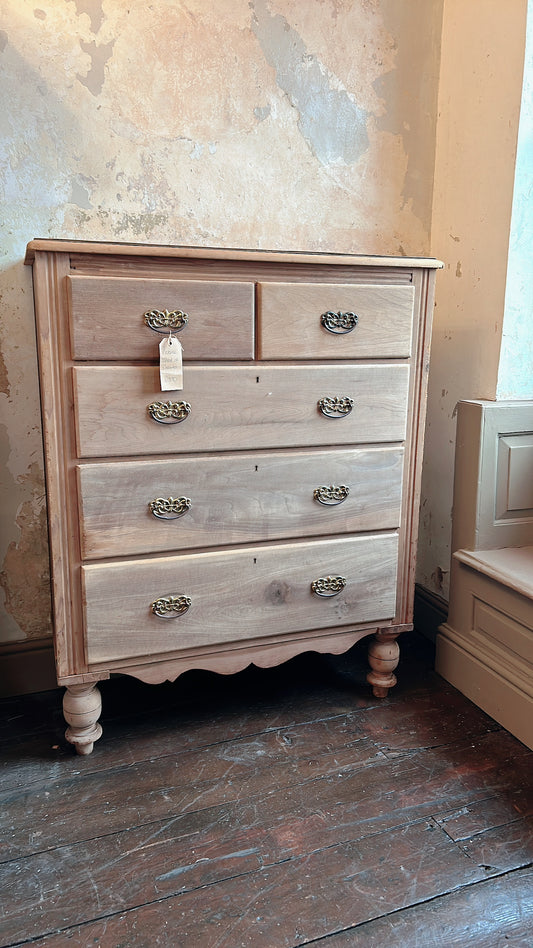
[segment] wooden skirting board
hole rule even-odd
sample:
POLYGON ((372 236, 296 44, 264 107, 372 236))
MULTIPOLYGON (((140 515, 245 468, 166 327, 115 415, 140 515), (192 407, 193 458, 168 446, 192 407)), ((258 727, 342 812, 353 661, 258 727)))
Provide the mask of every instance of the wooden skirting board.
POLYGON ((57 688, 52 636, 23 642, 0 644, 0 697, 4 698, 50 690, 57 688))
POLYGON ((441 625, 446 622, 448 615, 448 603, 444 598, 419 584, 416 584, 414 602, 414 628, 418 632, 435 645, 438 630, 441 625))

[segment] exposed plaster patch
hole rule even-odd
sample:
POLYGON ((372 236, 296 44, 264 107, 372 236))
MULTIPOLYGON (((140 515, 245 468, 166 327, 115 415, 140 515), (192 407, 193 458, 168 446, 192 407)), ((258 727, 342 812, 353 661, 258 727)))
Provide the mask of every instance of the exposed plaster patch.
POLYGON ((46 548, 41 542, 43 533, 46 529, 46 512, 42 510, 38 521, 34 519, 33 502, 28 500, 22 507, 16 522, 24 531, 19 544, 11 543, 4 561, 4 567, 0 573, 0 583, 5 593, 5 610, 16 622, 23 636, 27 638, 38 637, 51 633, 50 577, 48 568, 44 567, 46 548))
POLYGON ((83 209, 91 209, 93 206, 90 200, 89 190, 81 176, 72 177, 71 187, 70 203, 74 204, 83 209))
POLYGON ((34 461, 26 475, 17 479, 25 494, 31 495, 20 504, 16 520, 21 536, 9 544, 0 575, 0 582, 5 594, 5 610, 17 622, 23 637, 40 637, 51 632, 50 581, 47 536, 46 513, 44 505, 44 479, 42 471, 34 461))
POLYGON ((446 576, 448 572, 447 570, 443 570, 438 564, 435 569, 431 575, 431 579, 433 584, 434 589, 439 593, 443 593, 446 576))
POLYGON ((78 15, 85 13, 89 16, 92 32, 96 34, 102 24, 104 17, 102 6, 102 0, 75 0, 75 4, 78 15))
POLYGON ((300 36, 281 15, 272 15, 268 9, 265 0, 252 0, 252 29, 258 40, 267 61, 276 71, 276 81, 279 87, 287 96, 292 107, 298 111, 298 127, 307 144, 319 161, 325 165, 335 162, 353 165, 369 147, 366 125, 367 115, 353 100, 335 77, 329 73, 315 55, 309 53, 300 36))
POLYGON ((42 20, 46 19, 47 14, 44 10, 37 8, 38 9, 34 9, 34 17, 42 20))
POLYGON ((457 276, 455 277, 462 277, 461 261, 458 261, 457 263, 455 275, 457 276))
MULTIPOLYGON (((113 231, 116 236, 120 236, 127 232, 139 234, 147 238, 152 237, 157 231, 167 223, 168 216, 163 213, 156 213, 138 214, 126 213, 121 215, 120 219, 116 222, 110 221, 113 231)), ((104 210, 100 209, 99 214, 105 214, 104 210)))
POLYGON ((268 104, 267 106, 254 108, 254 115, 258 122, 262 122, 270 116, 271 112, 271 108, 268 104))
POLYGON ((102 92, 105 76, 105 67, 112 54, 115 41, 113 38, 109 43, 98 45, 93 41, 89 43, 80 40, 80 45, 84 52, 90 56, 91 60, 91 66, 85 78, 78 73, 77 77, 81 84, 88 88, 92 95, 97 96, 102 92))
POLYGON ((195 159, 197 160, 201 158, 203 154, 204 149, 202 144, 195 142, 189 156, 191 159, 195 159))
POLYGON ((10 387, 7 367, 5 361, 2 350, 0 347, 0 393, 10 396, 10 387))

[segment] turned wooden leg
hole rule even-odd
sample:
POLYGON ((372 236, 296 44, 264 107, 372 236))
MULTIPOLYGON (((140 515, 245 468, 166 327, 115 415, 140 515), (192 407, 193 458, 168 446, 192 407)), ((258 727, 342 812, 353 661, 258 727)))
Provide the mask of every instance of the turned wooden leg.
POLYGON ((94 683, 87 684, 73 684, 68 686, 63 699, 63 710, 65 719, 69 726, 65 733, 66 740, 74 745, 78 754, 83 755, 88 755, 92 752, 95 741, 99 739, 102 733, 102 729, 98 721, 101 711, 101 694, 94 683))
POLYGON ((373 687, 373 693, 375 697, 382 698, 386 697, 390 688, 396 684, 397 680, 393 670, 398 666, 399 656, 399 646, 396 639, 399 633, 398 629, 390 630, 384 629, 378 631, 370 642, 368 650, 368 660, 372 670, 367 675, 367 680, 373 687))

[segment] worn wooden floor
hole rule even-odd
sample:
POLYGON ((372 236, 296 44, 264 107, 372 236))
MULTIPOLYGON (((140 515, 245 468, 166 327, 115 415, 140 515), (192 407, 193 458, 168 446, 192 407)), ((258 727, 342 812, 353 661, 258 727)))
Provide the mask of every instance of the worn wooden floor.
POLYGON ((329 948, 418 948, 533 946, 533 754, 431 672, 431 650, 415 635, 404 637, 398 687, 384 703, 372 698, 364 682, 362 648, 334 661, 309 654, 270 671, 251 669, 229 679, 194 671, 171 685, 152 687, 125 678, 104 683, 104 735, 89 758, 76 757, 64 742, 59 692, 0 702, 1 810, 0 945, 202 948, 278 948, 308 944, 329 948))

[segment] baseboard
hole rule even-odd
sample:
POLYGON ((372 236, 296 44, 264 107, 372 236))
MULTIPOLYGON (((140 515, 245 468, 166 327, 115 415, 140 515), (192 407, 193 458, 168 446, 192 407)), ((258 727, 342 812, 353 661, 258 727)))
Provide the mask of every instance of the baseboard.
POLYGON ((57 688, 57 682, 53 646, 51 638, 42 638, 23 642, 0 644, 0 698, 4 698, 50 690, 57 688))
POLYGON ((447 621, 448 615, 448 603, 444 598, 434 593, 421 585, 416 584, 415 588, 414 609, 414 626, 417 631, 434 644, 435 644, 439 627, 447 621))
POLYGON ((533 697, 520 687, 520 676, 516 675, 516 681, 511 680, 510 675, 504 676, 472 653, 470 642, 465 649, 461 644, 461 636, 449 626, 444 625, 437 639, 436 664, 437 672, 496 721, 533 751, 533 697))

